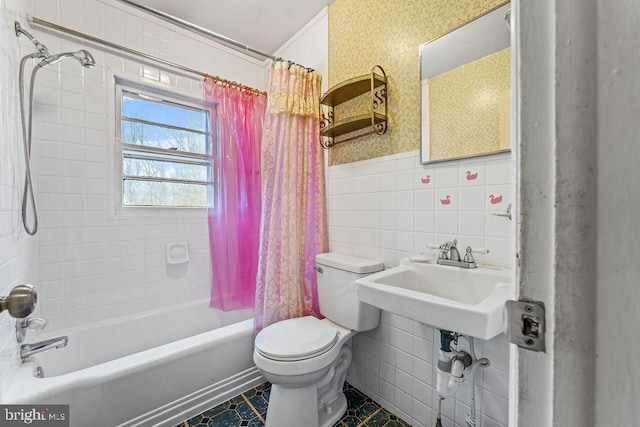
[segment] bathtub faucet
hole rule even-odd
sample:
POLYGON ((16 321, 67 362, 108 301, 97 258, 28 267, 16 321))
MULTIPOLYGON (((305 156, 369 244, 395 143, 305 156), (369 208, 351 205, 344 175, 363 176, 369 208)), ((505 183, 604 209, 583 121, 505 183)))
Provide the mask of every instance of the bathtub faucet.
POLYGON ((63 336, 39 342, 38 343, 26 344, 21 345, 20 350, 20 356, 22 360, 24 360, 32 355, 54 348, 62 348, 66 346, 68 342, 68 336, 63 336))

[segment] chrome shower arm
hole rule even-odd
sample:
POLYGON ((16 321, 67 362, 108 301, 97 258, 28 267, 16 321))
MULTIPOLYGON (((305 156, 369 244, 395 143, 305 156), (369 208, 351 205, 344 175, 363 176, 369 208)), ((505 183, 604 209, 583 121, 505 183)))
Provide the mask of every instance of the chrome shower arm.
POLYGON ((38 57, 46 57, 50 56, 48 49, 45 45, 40 42, 32 35, 21 26, 19 22, 16 21, 14 25, 16 36, 18 37, 22 35, 26 36, 36 47, 36 48, 39 53, 38 57))

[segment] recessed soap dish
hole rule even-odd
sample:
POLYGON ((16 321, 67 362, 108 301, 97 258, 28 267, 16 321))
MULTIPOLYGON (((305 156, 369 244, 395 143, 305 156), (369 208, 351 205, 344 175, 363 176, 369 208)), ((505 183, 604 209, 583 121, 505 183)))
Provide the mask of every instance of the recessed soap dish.
POLYGON ((166 251, 167 263, 172 264, 179 264, 188 262, 189 260, 188 243, 185 241, 178 242, 171 242, 167 243, 166 247, 166 251))

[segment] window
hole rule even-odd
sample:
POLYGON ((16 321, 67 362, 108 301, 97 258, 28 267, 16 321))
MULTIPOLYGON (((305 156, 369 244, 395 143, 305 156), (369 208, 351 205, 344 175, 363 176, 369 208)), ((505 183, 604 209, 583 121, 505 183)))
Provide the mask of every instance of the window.
POLYGON ((140 90, 119 85, 117 90, 119 101, 118 122, 121 141, 122 163, 121 173, 122 185, 122 207, 206 207, 211 170, 210 118, 208 111, 203 109, 196 104, 177 99, 167 94, 146 89, 140 90))

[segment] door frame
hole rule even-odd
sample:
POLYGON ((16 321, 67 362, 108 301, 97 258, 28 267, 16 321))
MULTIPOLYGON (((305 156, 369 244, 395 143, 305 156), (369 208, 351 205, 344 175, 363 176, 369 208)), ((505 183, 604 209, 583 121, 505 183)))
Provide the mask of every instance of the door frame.
POLYGON ((559 426, 566 427, 594 425, 597 265, 597 190, 597 118, 597 0, 513 0, 515 92, 514 124, 516 191, 516 280, 519 298, 542 301, 546 309, 546 354, 517 349, 511 372, 518 381, 512 381, 510 425, 521 427, 559 426))

